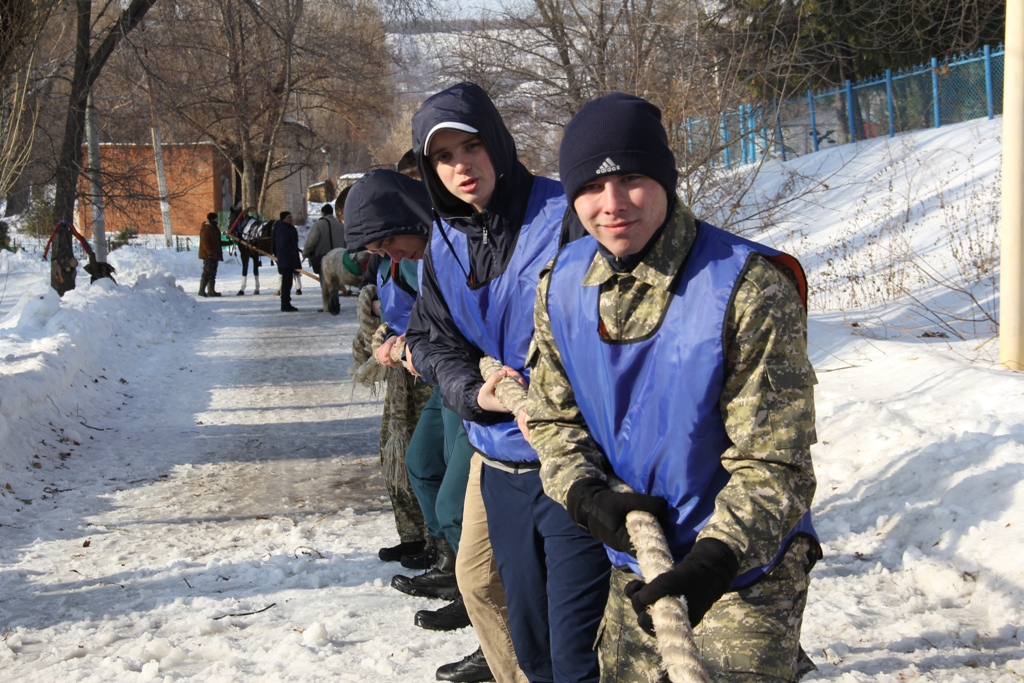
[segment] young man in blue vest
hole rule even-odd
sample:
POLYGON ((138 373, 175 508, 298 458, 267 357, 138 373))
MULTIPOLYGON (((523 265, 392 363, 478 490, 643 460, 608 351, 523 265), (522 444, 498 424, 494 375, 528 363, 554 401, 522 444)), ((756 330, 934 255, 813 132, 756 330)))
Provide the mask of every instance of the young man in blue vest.
POLYGON ((809 448, 815 440, 813 396, 814 374, 807 356, 803 274, 795 259, 698 221, 676 196, 677 169, 657 107, 632 95, 613 93, 587 102, 565 128, 558 164, 573 211, 590 235, 567 245, 541 277, 535 314, 536 331, 526 415, 531 442, 540 455, 545 492, 566 507, 572 519, 605 544, 614 567, 599 648, 603 683, 654 681, 664 676, 647 608, 665 595, 684 596, 703 658, 714 682, 794 681, 812 666, 800 647, 799 635, 810 570, 820 553, 808 512, 816 485, 809 448), (670 572, 642 581, 625 525, 625 515, 636 508, 660 517, 676 564, 670 572), (608 487, 610 474, 624 480, 636 493, 615 493, 608 487))
MULTIPOLYGON (((423 556, 428 529, 432 538, 440 537, 439 530, 425 519, 419 501, 406 470, 406 452, 412 432, 431 396, 431 387, 402 369, 387 377, 381 431, 380 453, 382 471, 395 514, 396 527, 401 541, 397 546, 380 548, 378 555, 381 560, 398 562, 407 556, 423 556)), ((363 250, 383 254, 379 242, 412 240, 425 243, 431 220, 429 199, 422 184, 408 177, 386 169, 377 169, 363 176, 346 191, 344 202, 338 208, 346 220, 346 229, 338 246, 354 253, 363 250)), ((397 253, 398 258, 383 257, 374 273, 377 298, 371 308, 388 330, 388 335, 376 352, 376 362, 387 367, 401 367, 389 357, 389 350, 405 333, 418 289, 418 270, 416 262, 397 253)), ((419 568, 429 568, 432 563, 426 562, 419 568)))
MULTIPOLYGON (((428 98, 413 117, 414 150, 436 214, 425 261, 417 308, 425 323, 409 330, 415 365, 429 364, 449 407, 465 421, 469 440, 483 460, 479 482, 493 556, 507 597, 509 626, 518 664, 530 682, 598 682, 598 660, 592 648, 606 597, 609 566, 600 544, 575 526, 563 508, 542 493, 537 455, 524 438, 514 418, 498 401, 493 390, 500 377, 526 375, 525 361, 532 334, 536 282, 541 269, 556 253, 566 203, 560 183, 532 175, 517 158, 515 143, 492 102, 478 85, 463 82, 428 98), (480 375, 479 360, 486 353, 506 366, 485 381, 480 375), (429 356, 418 357, 416 337, 429 338, 429 356)), ((477 558, 477 539, 467 538, 471 527, 464 523, 457 569, 460 587, 463 583, 463 565, 477 558)), ((500 681, 485 634, 478 629, 485 653, 500 681)), ((467 608, 475 626, 477 621, 467 594, 467 608)), ((489 562, 472 562, 486 573, 489 562)), ((474 586, 486 585, 486 580, 473 579, 474 586)))
MULTIPOLYGON (((456 581, 455 562, 461 539, 464 501, 472 452, 459 417, 442 406, 440 390, 431 390, 432 377, 426 365, 419 370, 426 382, 407 372, 408 390, 414 401, 408 418, 416 424, 403 457, 401 477, 414 493, 403 504, 418 503, 427 527, 432 549, 436 549, 436 565, 424 574, 413 577, 396 575, 391 586, 410 595, 455 600, 437 611, 421 610, 415 614, 416 625, 433 630, 454 630, 471 624, 456 581)), ((418 265, 427 247, 431 220, 430 200, 422 182, 392 170, 380 169, 369 172, 352 186, 344 205, 347 226, 346 241, 349 251, 362 249, 386 256, 381 263, 377 283, 381 317, 392 332, 376 351, 377 361, 388 367, 401 368, 401 364, 391 358, 392 346, 405 339, 419 291, 418 265)), ((439 667, 436 679, 464 682, 491 680, 492 674, 482 653, 475 653, 462 660, 439 667)), ((408 561, 417 547, 406 542, 396 548, 381 549, 380 559, 408 561), (408 550, 404 558, 394 551, 408 550)), ((504 621, 500 610, 491 610, 490 622, 504 621)), ((401 503, 395 504, 397 518, 401 503)), ((384 436, 382 427, 382 457, 384 436)))
MULTIPOLYGON (((416 624, 434 630, 451 630, 469 625, 469 619, 459 595, 455 573, 455 560, 461 535, 462 509, 472 452, 458 416, 445 409, 427 367, 420 376, 408 372, 409 390, 423 398, 409 416, 416 424, 403 457, 401 477, 406 480, 425 520, 429 541, 429 556, 437 560, 426 563, 427 573, 414 577, 395 575, 391 586, 410 595, 455 600, 453 604, 436 612, 421 611, 416 614, 416 624)), ((377 169, 360 178, 352 187, 344 206, 349 225, 346 238, 349 251, 364 250, 383 255, 376 282, 382 320, 390 331, 376 351, 377 362, 387 367, 402 368, 402 363, 391 357, 393 346, 404 342, 419 290, 419 264, 427 246, 431 220, 430 202, 424 183, 390 169, 377 169)), ((426 550, 422 542, 381 549, 379 556, 384 561, 403 561, 404 566, 416 567, 413 558, 426 550)))

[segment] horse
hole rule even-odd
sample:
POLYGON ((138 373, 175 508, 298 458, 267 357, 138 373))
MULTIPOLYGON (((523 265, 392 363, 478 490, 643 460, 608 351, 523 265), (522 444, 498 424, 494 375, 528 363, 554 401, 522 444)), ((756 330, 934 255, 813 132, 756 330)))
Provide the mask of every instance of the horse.
POLYGON ((238 242, 239 253, 242 263, 242 270, 243 280, 237 295, 243 295, 246 286, 249 262, 252 261, 255 284, 254 294, 259 294, 260 288, 258 271, 260 265, 262 265, 259 253, 250 249, 250 245, 264 252, 273 253, 273 240, 272 235, 273 221, 264 222, 252 216, 245 216, 239 222, 232 233, 242 241, 238 242))
POLYGON ((358 267, 359 263, 355 262, 345 249, 337 248, 328 252, 321 261, 321 289, 323 301, 323 310, 333 315, 338 315, 340 311, 339 295, 347 296, 351 295, 350 288, 354 288, 359 286, 362 280, 361 275, 357 275, 345 262, 347 258, 358 267))

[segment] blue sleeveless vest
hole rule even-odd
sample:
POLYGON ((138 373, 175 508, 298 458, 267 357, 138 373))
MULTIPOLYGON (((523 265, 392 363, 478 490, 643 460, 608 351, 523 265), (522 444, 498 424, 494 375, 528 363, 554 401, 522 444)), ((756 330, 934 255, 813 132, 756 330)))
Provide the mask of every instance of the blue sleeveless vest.
MULTIPOLYGON (((561 184, 550 179, 535 177, 523 222, 510 260, 501 274, 480 287, 470 288, 464 275, 470 271, 467 237, 441 220, 436 222, 431 233, 430 250, 434 271, 446 304, 461 333, 482 352, 521 372, 528 378, 528 370, 524 369, 528 348, 534 332, 533 314, 538 277, 541 269, 556 255, 562 219, 567 204, 561 184)), ((491 459, 521 463, 539 461, 536 452, 526 442, 516 424, 512 421, 488 426, 467 422, 466 427, 470 443, 491 459)))
MULTIPOLYGON (((392 262, 389 257, 382 261, 377 276, 378 296, 380 300, 383 319, 396 334, 401 335, 407 331, 411 312, 417 296, 410 285, 404 282, 402 275, 399 271, 401 264, 392 262)), ((417 263, 417 275, 422 274, 422 265, 417 263)), ((415 288, 418 290, 418 280, 415 288)))
MULTIPOLYGON (((700 222, 696 240, 678 278, 674 296, 659 327, 650 337, 632 342, 604 342, 598 336, 598 286, 580 286, 597 252, 597 241, 587 236, 563 248, 552 272, 547 302, 554 339, 586 425, 618 476, 637 492, 664 497, 669 503, 669 528, 665 532, 676 563, 690 551, 698 534, 713 514, 715 498, 730 478, 721 463, 721 456, 732 444, 726 432, 719 404, 724 378, 723 326, 733 290, 752 252, 785 259, 785 255, 700 222)), ((779 558, 793 535, 802 532, 814 535, 809 512, 784 541, 772 562, 737 576, 732 587, 744 587, 760 578, 779 558)), ((640 573, 634 557, 607 548, 612 563, 640 573)))

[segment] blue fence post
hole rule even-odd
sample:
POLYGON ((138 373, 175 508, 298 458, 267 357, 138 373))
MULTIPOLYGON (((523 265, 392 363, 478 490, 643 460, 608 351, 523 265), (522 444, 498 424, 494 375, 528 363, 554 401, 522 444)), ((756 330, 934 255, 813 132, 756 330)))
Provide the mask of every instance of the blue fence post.
POLYGON ((895 136, 895 127, 894 104, 892 88, 892 78, 891 69, 886 69, 885 75, 886 77, 887 102, 888 112, 889 134, 890 138, 895 136))
POLYGON ((786 154, 786 150, 780 114, 777 108, 776 121, 776 145, 781 155, 781 159, 784 163, 787 159, 786 154))
POLYGON ((755 128, 756 120, 754 108, 754 104, 750 104, 747 109, 748 119, 748 126, 747 124, 748 135, 749 155, 750 163, 756 163, 757 159, 756 152, 756 133, 755 128))
POLYGON ((940 119, 940 107, 939 96, 938 73, 938 61, 936 57, 931 57, 932 88, 933 94, 933 106, 934 128, 938 128, 941 124, 940 119))
MULTIPOLYGON (((704 138, 707 142, 709 149, 712 145, 713 140, 713 136, 711 133, 710 121, 706 117, 703 121, 703 127, 704 129, 703 134, 704 138)), ((713 167, 715 162, 715 158, 713 155, 711 158, 712 165, 713 167)))
POLYGON ((767 156, 769 149, 769 143, 767 135, 766 118, 764 108, 763 106, 759 108, 760 129, 761 139, 761 152, 763 157, 767 156))
POLYGON ((984 45, 984 52, 985 78, 986 85, 987 107, 988 119, 991 120, 994 118, 994 108, 993 85, 992 72, 991 53, 991 49, 989 45, 984 45))
POLYGON ((743 165, 749 163, 749 148, 747 142, 747 131, 748 119, 746 105, 742 105, 738 112, 738 116, 740 117, 740 136, 738 141, 741 147, 742 161, 743 165))
POLYGON ((731 164, 729 142, 727 120, 727 113, 722 116, 721 126, 720 124, 722 143, 723 141, 723 157, 725 166, 727 170, 731 170, 731 164))
POLYGON ((846 78, 845 85, 847 104, 848 128, 850 138, 849 142, 855 142, 857 139, 857 133, 855 129, 852 85, 850 80, 846 78))
MULTIPOLYGON (((716 137, 711 133, 711 121, 707 119, 702 121, 706 123, 703 126, 703 136, 708 142, 708 146, 711 147, 716 137)), ((715 162, 715 157, 712 157, 712 161, 715 162)))
POLYGON ((819 143, 818 132, 816 126, 813 96, 812 91, 808 90, 807 94, 810 117, 810 123, 813 142, 813 148, 815 152, 819 151, 819 143))
POLYGON ((746 104, 739 104, 739 110, 736 115, 739 117, 739 164, 746 164, 746 104))

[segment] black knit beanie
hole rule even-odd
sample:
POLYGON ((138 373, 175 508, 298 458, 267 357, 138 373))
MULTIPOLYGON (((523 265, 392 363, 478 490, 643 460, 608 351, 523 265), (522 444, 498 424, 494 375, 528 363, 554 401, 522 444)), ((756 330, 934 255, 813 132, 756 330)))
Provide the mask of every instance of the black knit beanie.
POLYGON ((650 177, 664 187, 669 198, 675 197, 678 174, 674 155, 669 147, 659 108, 644 99, 621 92, 614 92, 587 102, 565 127, 559 153, 559 171, 569 202, 573 201, 584 184, 600 176, 615 174, 637 173, 650 177))

